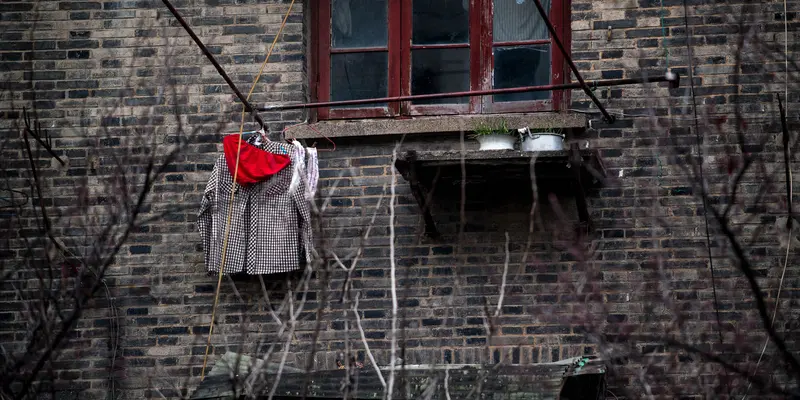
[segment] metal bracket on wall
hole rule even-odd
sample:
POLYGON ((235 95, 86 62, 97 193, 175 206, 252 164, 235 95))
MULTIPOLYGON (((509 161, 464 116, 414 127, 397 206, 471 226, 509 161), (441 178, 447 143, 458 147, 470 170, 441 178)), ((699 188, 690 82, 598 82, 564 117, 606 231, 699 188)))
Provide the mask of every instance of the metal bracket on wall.
POLYGON ((437 169, 437 173, 429 190, 420 180, 416 158, 416 152, 410 151, 405 154, 405 156, 396 160, 395 166, 405 180, 409 183, 412 193, 420 208, 423 215, 426 235, 434 239, 438 239, 440 235, 432 215, 430 207, 436 182, 441 173, 441 169, 437 169))

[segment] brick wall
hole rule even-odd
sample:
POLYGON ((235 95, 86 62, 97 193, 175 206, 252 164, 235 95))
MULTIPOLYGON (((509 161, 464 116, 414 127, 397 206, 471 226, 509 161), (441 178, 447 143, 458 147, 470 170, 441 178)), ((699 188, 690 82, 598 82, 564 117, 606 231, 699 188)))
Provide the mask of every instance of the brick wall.
MULTIPOLYGON (((729 258, 730 247, 711 225, 717 298, 727 345, 752 343, 734 350, 719 344, 705 232, 704 206, 680 155, 699 151, 692 119, 683 2, 664 0, 663 19, 660 1, 572 1, 573 56, 586 79, 662 75, 668 66, 682 75, 682 88, 670 90, 659 85, 617 87, 595 91, 620 118, 614 125, 604 124, 596 113, 588 114, 592 127, 571 139, 600 150, 611 178, 604 188, 591 192, 589 207, 596 230, 588 243, 570 244, 558 231, 564 224, 550 205, 544 203, 527 252, 530 204, 511 201, 480 212, 480 205, 468 206, 467 225, 460 237, 457 199, 437 205, 437 219, 445 236, 437 242, 423 237, 419 210, 405 182, 397 176, 394 234, 404 362, 411 363, 549 362, 584 354, 607 355, 597 339, 628 333, 662 333, 676 318, 687 323, 683 338, 707 350, 756 356, 764 333, 753 324, 754 304, 744 281, 729 258), (485 310, 496 307, 503 274, 507 231, 510 261, 503 305, 489 336, 485 310)), ((142 137, 155 138, 165 146, 185 142, 185 150, 156 185, 144 216, 155 215, 178 203, 189 206, 148 223, 128 239, 105 278, 117 317, 112 320, 105 294, 92 302, 55 366, 57 390, 84 398, 105 398, 110 384, 130 398, 179 396, 180 388, 193 389, 199 381, 216 279, 205 274, 195 226, 196 209, 224 133, 237 130, 240 111, 227 87, 159 1, 5 1, 1 3, 0 66, 4 91, 1 98, 5 128, 19 122, 21 106, 34 107, 68 166, 60 167, 40 154, 45 195, 58 216, 54 231, 71 241, 93 231, 71 225, 78 187, 88 185, 91 198, 114 197, 100 182, 116 154, 135 155, 142 137), (109 339, 109 326, 118 326, 118 340, 109 339), (108 378, 112 357, 115 363, 114 380, 108 378)), ((774 299, 783 251, 773 223, 785 207, 776 94, 783 92, 783 4, 773 0, 753 7, 749 2, 730 1, 690 6, 695 90, 712 205, 723 205, 730 199, 728 165, 738 158, 736 127, 747 134, 746 152, 762 156, 764 170, 744 176, 739 194, 746 203, 731 214, 768 296, 774 299), (751 24, 756 32, 741 52, 737 50, 738 33, 751 24)), ((279 306, 289 296, 305 302, 290 343, 288 365, 304 367, 316 341, 314 368, 333 369, 346 348, 356 348, 359 359, 366 359, 349 302, 339 302, 347 275, 331 260, 334 253, 346 263, 363 247, 349 295, 361 294, 359 308, 367 341, 379 364, 388 365, 391 321, 389 200, 392 172, 391 159, 398 136, 336 139, 336 151, 321 153, 320 217, 318 236, 326 263, 318 268, 307 291, 287 291, 300 277, 266 277, 272 305, 279 306)), ((243 91, 250 86, 289 4, 282 1, 187 0, 175 3, 243 91)), ((280 343, 258 279, 223 280, 211 363, 227 350, 259 355, 270 342, 280 343)), ((661 377, 648 386, 655 393, 700 394, 719 385, 718 370, 678 357, 657 342, 634 342, 635 361, 612 380, 613 387, 646 390, 633 371, 648 368, 661 377)), ((304 8, 297 5, 253 96, 254 103, 297 101, 305 97, 304 8)), ((23 343, 25 324, 15 290, 36 287, 31 275, 19 274, 0 285, 0 341, 10 349, 23 343)), ((31 213, 3 214, 4 270, 24 256, 19 238, 36 226, 31 213)), ((3 174, 13 188, 27 187, 26 159, 16 129, 4 134, 3 174)), ((406 136, 402 148, 458 148, 458 134, 406 136)), ((262 113, 274 130, 303 119, 302 112, 262 113)), ((789 269, 784 288, 784 310, 797 303, 797 270, 789 269)), ((594 112, 584 94, 573 91, 573 108, 594 112)), ((797 91, 791 90, 789 118, 793 128, 797 128, 797 91)), ((573 218, 568 199, 562 199, 568 218, 573 218)), ((793 11, 788 31, 798 31, 793 11)), ((794 315, 779 314, 789 326, 794 315)))

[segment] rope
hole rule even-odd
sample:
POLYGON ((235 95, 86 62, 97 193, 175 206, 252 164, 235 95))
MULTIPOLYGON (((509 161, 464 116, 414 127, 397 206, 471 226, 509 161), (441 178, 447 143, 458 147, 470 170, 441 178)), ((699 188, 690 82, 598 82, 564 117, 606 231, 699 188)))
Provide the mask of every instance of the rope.
MULTIPOLYGON (((231 206, 228 211, 226 219, 226 226, 224 234, 223 245, 216 289, 208 335, 203 362, 203 367, 201 371, 201 380, 203 380, 207 364, 217 307, 219 302, 220 289, 226 258, 230 234, 230 226, 232 218, 233 207, 231 206)), ((295 0, 292 0, 286 14, 262 64, 246 98, 249 101, 260 78, 269 60, 275 46, 286 24, 293 7, 295 0)), ((233 205, 236 188, 236 179, 239 167, 241 148, 241 141, 244 131, 244 121, 247 107, 243 105, 241 116, 239 133, 240 139, 237 149, 236 162, 233 177, 234 181, 231 190, 229 203, 233 205)))
POLYGON ((708 200, 706 194, 706 183, 704 173, 704 161, 703 143, 700 136, 695 87, 693 77, 693 56, 691 36, 689 25, 689 12, 687 1, 683 0, 684 16, 684 21, 687 38, 686 43, 688 63, 688 76, 690 87, 692 105, 692 109, 694 117, 694 128, 698 152, 700 158, 699 171, 700 184, 703 196, 703 214, 705 223, 705 227, 707 250, 707 254, 710 269, 714 308, 717 326, 718 339, 720 344, 724 343, 719 306, 713 258, 711 248, 711 243, 708 213, 708 200))
MULTIPOLYGON (((666 42, 666 28, 665 15, 666 11, 664 7, 663 0, 660 0, 660 19, 662 38, 662 45, 666 59, 665 60, 666 67, 665 68, 666 72, 669 72, 669 58, 670 54, 666 42)), ((655 152, 655 157, 658 165, 657 184, 660 189, 662 186, 663 170, 663 166, 660 155, 657 146, 655 152)))

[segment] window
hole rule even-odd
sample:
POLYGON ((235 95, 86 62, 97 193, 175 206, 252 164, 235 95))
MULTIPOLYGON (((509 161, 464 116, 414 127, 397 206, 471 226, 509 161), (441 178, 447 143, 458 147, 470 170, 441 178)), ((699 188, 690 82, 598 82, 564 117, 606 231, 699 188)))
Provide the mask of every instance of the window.
MULTIPOLYGON (((318 0, 312 18, 314 39, 312 43, 313 70, 312 95, 315 101, 331 101, 533 86, 564 83, 566 76, 563 60, 532 0, 318 0)), ((359 118, 557 110, 565 95, 560 90, 509 94, 411 101, 318 109, 320 119, 359 118)), ((541 0, 563 43, 569 47, 569 0, 541 0)))

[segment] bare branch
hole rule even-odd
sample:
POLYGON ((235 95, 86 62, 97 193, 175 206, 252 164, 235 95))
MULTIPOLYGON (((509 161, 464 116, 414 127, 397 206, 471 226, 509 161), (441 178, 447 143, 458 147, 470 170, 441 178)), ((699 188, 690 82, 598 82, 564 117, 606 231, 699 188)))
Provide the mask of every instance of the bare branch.
POLYGON ((377 364, 373 355, 369 347, 358 310, 359 295, 355 295, 353 310, 356 320, 357 326, 360 336, 366 352, 382 386, 386 389, 386 382, 380 369, 377 364))
MULTIPOLYGON (((385 396, 386 400, 392 400, 395 380, 395 370, 397 358, 397 321, 398 309, 397 288, 396 271, 395 248, 395 213, 396 191, 396 169, 391 167, 391 179, 389 209, 390 209, 389 235, 390 245, 389 255, 390 259, 390 287, 392 303, 391 316, 390 349, 389 379, 386 388, 385 396)), ((397 150, 399 144, 392 151, 392 165, 394 165, 397 159, 397 150)))

